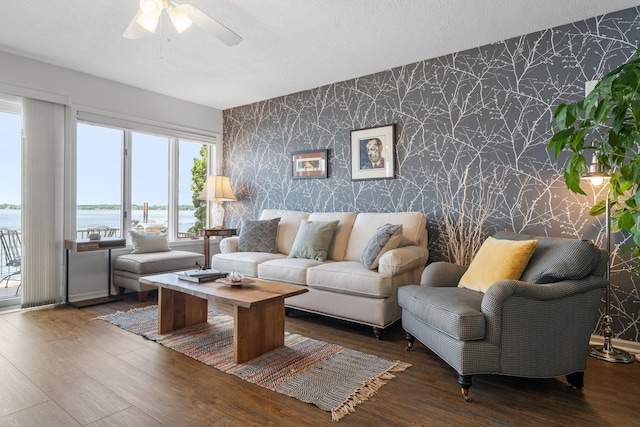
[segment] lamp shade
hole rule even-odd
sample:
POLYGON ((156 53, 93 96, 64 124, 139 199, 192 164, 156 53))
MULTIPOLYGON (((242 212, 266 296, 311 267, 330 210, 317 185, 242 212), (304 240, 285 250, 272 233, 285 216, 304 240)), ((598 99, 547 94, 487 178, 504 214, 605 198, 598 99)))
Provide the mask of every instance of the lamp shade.
POLYGON ((168 13, 172 22, 178 33, 181 33, 187 29, 192 25, 193 21, 189 18, 188 13, 188 8, 184 5, 171 5, 168 9, 168 13))
POLYGON ((604 171, 603 165, 599 162, 599 150, 593 153, 591 165, 588 165, 588 170, 581 178, 582 180, 586 180, 590 181, 592 185, 597 186, 602 185, 604 181, 608 180, 610 178, 608 174, 604 171))
POLYGON ((218 203, 226 201, 236 201, 237 199, 232 189, 230 182, 229 177, 218 175, 208 175, 204 187, 198 198, 200 200, 210 200, 218 203))

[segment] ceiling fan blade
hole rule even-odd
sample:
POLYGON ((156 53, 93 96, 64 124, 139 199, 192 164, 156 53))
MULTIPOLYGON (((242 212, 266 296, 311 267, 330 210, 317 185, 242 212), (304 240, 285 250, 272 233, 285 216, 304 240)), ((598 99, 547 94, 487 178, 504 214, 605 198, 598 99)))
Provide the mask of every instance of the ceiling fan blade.
POLYGON ((142 12, 139 10, 123 34, 123 37, 129 39, 139 39, 144 37, 150 33, 147 31, 136 22, 140 16, 142 12))
POLYGON ((183 4, 188 11, 188 16, 193 22, 197 26, 204 30, 213 34, 224 43, 230 46, 236 45, 242 41, 242 38, 234 32, 222 24, 193 6, 189 4, 183 4))

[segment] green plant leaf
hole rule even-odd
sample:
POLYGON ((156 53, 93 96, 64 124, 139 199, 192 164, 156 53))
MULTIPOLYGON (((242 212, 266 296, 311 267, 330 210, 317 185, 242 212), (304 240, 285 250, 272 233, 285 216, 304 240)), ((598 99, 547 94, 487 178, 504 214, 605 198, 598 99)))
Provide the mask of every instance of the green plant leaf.
POLYGON ((580 186, 580 180, 581 176, 586 172, 587 168, 586 161, 583 155, 578 153, 574 153, 570 158, 569 162, 565 170, 564 176, 565 182, 568 188, 572 191, 576 193, 586 195, 580 186))
POLYGON ((606 209, 606 199, 603 199, 592 206, 589 212, 590 217, 591 216, 597 216, 605 213, 606 209))
POLYGON ((640 230, 637 223, 635 223, 633 227, 632 227, 630 231, 633 236, 633 240, 636 246, 640 247, 640 230))
POLYGON ((603 100, 599 102, 593 115, 593 119, 597 124, 601 124, 605 122, 610 110, 608 103, 603 100))
POLYGON ((628 105, 624 102, 616 105, 613 109, 611 113, 612 122, 611 127, 614 133, 620 133, 627 118, 627 111, 628 105))
POLYGON ((554 119, 558 128, 562 129, 566 129, 567 105, 563 103, 560 103, 556 108, 553 115, 553 119, 554 119))
POLYGON ((553 149, 554 155, 556 160, 557 160, 561 151, 565 148, 568 143, 569 139, 574 133, 574 128, 570 128, 568 129, 564 129, 554 134, 550 140, 548 145, 548 149, 553 149))
POLYGON ((619 228, 625 230, 630 231, 637 225, 631 212, 627 210, 621 210, 622 213, 619 216, 617 221, 619 228))

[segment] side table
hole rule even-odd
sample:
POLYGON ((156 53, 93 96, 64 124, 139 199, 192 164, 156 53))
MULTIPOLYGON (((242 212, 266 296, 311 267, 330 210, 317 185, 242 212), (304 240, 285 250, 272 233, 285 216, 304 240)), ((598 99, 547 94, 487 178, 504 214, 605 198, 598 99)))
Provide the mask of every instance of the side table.
POLYGON ((102 304, 114 301, 120 301, 124 299, 119 296, 111 294, 112 277, 111 264, 111 249, 126 248, 126 239, 122 238, 103 238, 99 240, 89 240, 85 239, 79 240, 65 240, 66 258, 66 304, 76 308, 80 308, 102 304), (99 251, 100 250, 108 250, 108 279, 107 296, 99 298, 95 298, 83 301, 69 302, 69 255, 70 251, 79 252, 99 251))
POLYGON ((214 237, 228 237, 233 236, 237 234, 237 229, 201 229, 199 232, 204 239, 204 251, 205 263, 204 268, 209 270, 210 266, 210 257, 209 238, 213 236, 214 237))

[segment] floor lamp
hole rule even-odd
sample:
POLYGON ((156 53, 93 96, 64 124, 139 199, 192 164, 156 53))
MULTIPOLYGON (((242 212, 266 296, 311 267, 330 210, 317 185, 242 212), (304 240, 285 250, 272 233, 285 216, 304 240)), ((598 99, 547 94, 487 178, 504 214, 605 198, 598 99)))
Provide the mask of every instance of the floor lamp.
MULTIPOLYGON (((609 193, 607 190, 605 206, 605 248, 608 256, 605 275, 607 280, 606 297, 606 310, 604 320, 604 327, 602 332, 604 339, 604 344, 600 347, 591 346, 589 349, 589 355, 600 360, 615 363, 630 363, 634 361, 634 356, 625 351, 614 348, 612 344, 613 333, 611 326, 613 320, 610 314, 611 302, 610 268, 611 262, 610 204, 609 193)), ((589 181, 594 186, 598 186, 609 180, 609 175, 604 172, 598 160, 599 152, 596 151, 593 155, 591 164, 587 173, 581 178, 589 181)))

